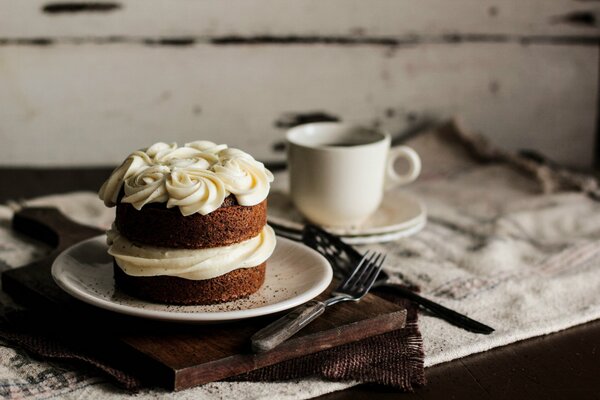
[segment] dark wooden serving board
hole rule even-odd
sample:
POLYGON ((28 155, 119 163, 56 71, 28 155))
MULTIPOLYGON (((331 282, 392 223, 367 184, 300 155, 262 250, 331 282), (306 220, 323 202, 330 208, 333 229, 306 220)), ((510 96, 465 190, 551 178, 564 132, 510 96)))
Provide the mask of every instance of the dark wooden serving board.
MULTIPOLYGON (((252 354, 249 345, 249 336, 278 316, 274 315, 217 325, 186 325, 145 320, 101 310, 75 300, 61 290, 53 281, 50 274, 51 265, 56 256, 67 247, 80 241, 104 233, 98 229, 77 224, 53 208, 28 208, 17 213, 13 220, 13 229, 51 245, 55 248, 46 258, 20 268, 2 273, 3 290, 18 300, 41 311, 38 324, 68 332, 68 337, 90 346, 119 365, 125 365, 154 383, 175 391, 223 379, 286 360, 404 327, 407 311, 370 293, 359 303, 341 304, 333 307, 308 327, 274 350, 261 354, 252 354)), ((320 298, 326 297, 331 287, 320 298)))

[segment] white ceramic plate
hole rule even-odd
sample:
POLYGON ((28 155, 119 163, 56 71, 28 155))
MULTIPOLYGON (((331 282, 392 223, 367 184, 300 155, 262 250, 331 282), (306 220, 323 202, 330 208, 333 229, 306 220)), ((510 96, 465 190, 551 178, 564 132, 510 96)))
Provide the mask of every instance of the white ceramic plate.
MULTIPOLYGON (((416 198, 397 191, 392 191, 386 193, 378 210, 362 225, 346 228, 324 227, 328 232, 341 236, 348 244, 356 244, 373 243, 395 239, 413 234, 421 230, 426 222, 427 218, 425 205, 416 198)), ((272 191, 268 199, 268 216, 269 222, 284 228, 301 231, 306 221, 295 207, 286 193, 282 191, 272 191)))
POLYGON ((78 299, 95 306, 116 312, 139 317, 175 322, 194 323, 210 323, 230 321, 259 316, 286 310, 309 301, 324 291, 332 280, 332 270, 326 259, 315 251, 303 245, 278 236, 276 249, 267 263, 265 282, 259 290, 248 298, 221 304, 202 306, 179 306, 153 303, 138 299, 115 289, 113 274, 113 260, 108 254, 105 235, 101 235, 72 246, 58 256, 52 266, 52 275, 57 284, 68 293, 78 299))

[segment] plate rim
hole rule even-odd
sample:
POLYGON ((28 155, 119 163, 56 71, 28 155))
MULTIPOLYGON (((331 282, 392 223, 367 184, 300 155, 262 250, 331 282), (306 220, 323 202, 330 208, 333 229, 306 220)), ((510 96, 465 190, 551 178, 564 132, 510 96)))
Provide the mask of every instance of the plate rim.
MULTIPOLYGON (((329 262, 319 253, 309 247, 289 239, 278 236, 277 241, 286 245, 298 246, 304 250, 309 252, 321 259, 325 276, 314 286, 308 290, 279 302, 272 304, 250 309, 210 312, 186 312, 159 310, 151 310, 120 304, 95 296, 80 288, 69 285, 61 278, 57 276, 59 268, 61 268, 62 258, 71 251, 76 248, 97 240, 104 239, 106 235, 102 234, 77 243, 67 248, 58 255, 52 264, 51 275, 54 281, 61 289, 71 296, 90 305, 117 313, 148 319, 173 322, 194 323, 224 322, 245 319, 267 315, 290 309, 311 300, 327 289, 333 278, 333 271, 329 262)), ((143 302, 153 304, 150 302, 138 299, 143 302)))

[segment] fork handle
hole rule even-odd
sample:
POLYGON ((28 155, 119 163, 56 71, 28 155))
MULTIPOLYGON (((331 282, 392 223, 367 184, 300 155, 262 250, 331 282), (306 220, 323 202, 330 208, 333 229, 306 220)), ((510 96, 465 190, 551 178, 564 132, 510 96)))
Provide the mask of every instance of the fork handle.
POLYGON ((271 350, 292 336, 318 317, 325 312, 326 304, 319 301, 310 301, 298 307, 297 307, 287 314, 255 333, 251 338, 252 351, 256 353, 265 352, 271 350))
POLYGON ((417 303, 439 317, 454 325, 474 333, 487 334, 494 332, 493 328, 448 308, 441 305, 421 296, 406 288, 396 284, 390 283, 386 283, 378 286, 379 287, 383 287, 390 288, 395 290, 404 297, 417 303))

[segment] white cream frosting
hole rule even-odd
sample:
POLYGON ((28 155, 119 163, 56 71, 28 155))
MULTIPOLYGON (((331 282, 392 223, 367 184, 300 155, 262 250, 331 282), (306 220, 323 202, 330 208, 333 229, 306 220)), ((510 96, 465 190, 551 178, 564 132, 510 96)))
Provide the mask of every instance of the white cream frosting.
POLYGON ((198 213, 205 215, 220 207, 226 197, 233 193, 240 205, 249 206, 258 204, 266 198, 274 177, 263 165, 248 154, 238 149, 230 148, 223 144, 219 145, 209 141, 194 141, 179 148, 175 142, 170 144, 159 142, 146 149, 132 152, 119 167, 115 169, 107 181, 100 187, 99 196, 108 207, 115 206, 121 189, 125 192, 121 202, 132 204, 138 210, 148 203, 165 202, 168 208, 178 207, 184 216, 198 213))
POLYGON ((171 276, 194 280, 202 280, 214 278, 240 268, 246 268, 258 266, 268 259, 274 250, 276 242, 274 230, 266 224, 260 234, 248 240, 228 246, 202 249, 177 249, 135 245, 120 234, 114 227, 106 233, 109 246, 108 253, 114 257, 116 262, 125 273, 132 276, 171 276))

